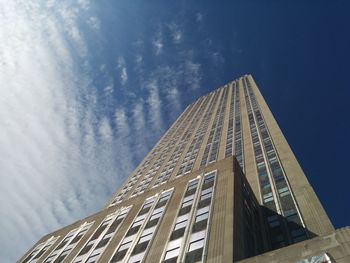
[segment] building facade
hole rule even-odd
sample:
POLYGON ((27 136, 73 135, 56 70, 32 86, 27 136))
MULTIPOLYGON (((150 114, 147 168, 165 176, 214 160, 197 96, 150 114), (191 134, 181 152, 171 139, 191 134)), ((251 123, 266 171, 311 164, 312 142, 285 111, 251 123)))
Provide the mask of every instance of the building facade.
POLYGON ((189 105, 100 212, 78 221, 64 228, 45 236, 21 258, 18 262, 78 262, 161 262, 165 263, 188 262, 328 262, 350 262, 350 229, 335 230, 296 159, 253 79, 250 75, 246 75, 198 99, 189 105), (325 245, 324 239, 333 239, 325 245), (310 249, 317 242, 317 248, 310 249))

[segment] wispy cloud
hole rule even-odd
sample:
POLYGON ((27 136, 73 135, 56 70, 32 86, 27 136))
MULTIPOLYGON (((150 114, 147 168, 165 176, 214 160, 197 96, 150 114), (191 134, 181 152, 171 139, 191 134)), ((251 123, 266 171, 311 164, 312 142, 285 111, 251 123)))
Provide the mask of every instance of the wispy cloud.
MULTIPOLYGON (((134 36, 135 41, 128 48, 129 53, 123 53, 122 38, 101 35, 108 21, 95 13, 93 3, 87 0, 69 1, 52 0, 40 3, 34 0, 0 2, 0 40, 1 44, 0 57, 0 191, 5 198, 2 205, 0 225, 4 238, 0 238, 0 257, 3 262, 13 262, 43 235, 96 211, 105 201, 135 165, 135 160, 140 160, 162 133, 169 122, 177 117, 182 109, 186 92, 200 89, 203 73, 203 60, 199 60, 196 51, 187 46, 188 36, 179 19, 168 19, 163 24, 153 21, 149 26, 156 29, 148 34, 141 32, 134 36), (108 54, 114 53, 110 58, 105 56, 106 49, 108 54), (119 46, 113 51, 111 45, 119 46), (175 53, 164 54, 170 50, 175 53)), ((224 62, 219 52, 213 52, 213 44, 210 38, 205 46, 207 60, 216 65, 224 62)), ((197 22, 201 22, 204 16, 200 12, 196 16, 197 22)))
POLYGON ((152 42, 153 48, 154 46, 155 54, 157 55, 161 54, 163 49, 164 43, 163 45, 163 40, 162 33, 161 29, 159 29, 156 34, 152 42))
POLYGON ((119 133, 123 135, 123 137, 127 136, 130 132, 130 129, 127 120, 127 118, 125 110, 121 108, 120 108, 115 111, 115 119, 117 130, 119 133))
POLYGON ((132 110, 132 117, 134 126, 137 131, 142 131, 145 127, 144 107, 144 104, 142 100, 140 101, 138 101, 134 106, 132 110))
MULTIPOLYGON (((117 178, 126 174, 133 165, 132 156, 119 155, 116 161, 116 146, 123 144, 124 149, 129 150, 130 145, 124 144, 113 131, 113 120, 108 116, 101 115, 97 108, 97 91, 92 84, 88 63, 91 58, 85 34, 81 29, 78 21, 80 13, 89 8, 88 1, 79 1, 79 5, 68 5, 65 1, 49 2, 40 5, 35 1, 11 2, 0 2, 0 16, 2 23, 0 30, 1 49, 0 54, 0 173, 1 215, 0 226, 2 233, 0 240, 0 254, 1 262, 14 262, 43 235, 75 220, 95 211, 100 208, 118 182, 117 178), (119 163, 123 164, 116 174, 115 169, 119 163)), ((108 84, 103 92, 110 93, 114 87, 108 84)), ((127 75, 126 69, 122 73, 122 80, 126 83, 127 75)), ((123 118, 117 117, 117 127, 121 125, 123 118)), ((100 66, 103 72, 106 66, 100 66)))
POLYGON ((162 104, 159 92, 159 88, 158 84, 156 80, 149 80, 151 81, 147 84, 147 88, 149 95, 147 101, 149 108, 149 113, 152 126, 154 130, 158 131, 163 129, 163 121, 161 108, 162 104))
POLYGON ((124 58, 121 56, 118 57, 117 66, 118 67, 120 74, 121 84, 124 85, 127 83, 128 79, 128 77, 126 65, 124 58))
POLYGON ((166 93, 167 99, 174 105, 173 109, 174 108, 176 112, 181 110, 181 101, 179 89, 176 87, 171 87, 171 88, 167 90, 167 95, 166 93))
POLYGON ((90 1, 88 0, 78 0, 78 3, 81 8, 85 10, 89 9, 90 7, 90 1))
POLYGON ((103 140, 108 141, 110 141, 111 140, 113 135, 112 133, 112 129, 109 122, 109 118, 108 120, 105 116, 100 122, 99 127, 99 133, 103 140))
POLYGON ((92 29, 96 31, 100 29, 101 22, 100 21, 97 17, 93 16, 92 16, 88 18, 87 23, 90 27, 92 29))
POLYGON ((196 21, 198 22, 202 22, 204 17, 204 16, 201 12, 197 12, 199 13, 196 13, 196 21))
POLYGON ((211 53, 211 58, 214 65, 218 67, 222 66, 224 64, 225 60, 221 53, 219 51, 215 51, 211 53))
POLYGON ((191 59, 189 59, 185 61, 185 71, 187 83, 190 88, 194 90, 197 89, 199 89, 202 76, 201 75, 201 65, 198 63, 193 62, 193 60, 191 59))
POLYGON ((141 54, 137 54, 135 60, 136 64, 139 65, 141 64, 143 60, 143 56, 141 54))
POLYGON ((179 43, 183 40, 183 34, 182 30, 181 30, 179 25, 173 22, 174 23, 169 24, 169 26, 168 26, 170 30, 172 38, 174 43, 178 44, 179 43))
POLYGON ((147 152, 147 146, 145 143, 147 138, 151 135, 146 133, 151 131, 146 127, 146 121, 144 101, 140 98, 133 106, 131 113, 132 127, 134 131, 135 135, 133 140, 136 141, 137 146, 138 150, 136 152, 136 157, 140 158, 144 156, 147 152))
POLYGON ((64 26, 61 26, 65 33, 66 33, 70 36, 72 41, 71 42, 75 48, 76 52, 81 56, 79 57, 84 57, 86 56, 88 51, 87 49, 87 45, 85 41, 84 37, 79 29, 79 26, 77 22, 77 17, 79 13, 79 9, 77 8, 73 8, 64 4, 58 8, 57 9, 60 16, 59 18, 62 22, 63 20, 64 26))

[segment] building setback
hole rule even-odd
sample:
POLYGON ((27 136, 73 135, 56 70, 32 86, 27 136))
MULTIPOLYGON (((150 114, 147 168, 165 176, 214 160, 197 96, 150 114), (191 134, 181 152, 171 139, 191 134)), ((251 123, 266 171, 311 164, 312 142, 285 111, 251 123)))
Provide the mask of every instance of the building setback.
POLYGON ((101 211, 45 236, 36 243, 18 262, 71 262, 78 263, 89 262, 148 262, 176 263, 183 262, 239 262, 243 263, 272 262, 350 262, 350 228, 335 230, 295 157, 254 81, 250 75, 246 75, 198 99, 185 110, 113 196, 101 211))

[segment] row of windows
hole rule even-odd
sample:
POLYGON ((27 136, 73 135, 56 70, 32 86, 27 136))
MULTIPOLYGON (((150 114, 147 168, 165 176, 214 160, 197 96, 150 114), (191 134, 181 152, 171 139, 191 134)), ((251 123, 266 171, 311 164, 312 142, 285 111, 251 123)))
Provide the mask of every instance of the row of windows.
MULTIPOLYGON (((179 238, 183 234, 187 226, 187 231, 184 239, 183 256, 187 258, 185 262, 192 262, 193 254, 197 259, 202 255, 204 247, 211 204, 214 187, 216 172, 212 172, 205 175, 202 180, 196 179, 189 182, 181 204, 179 210, 178 216, 174 223, 174 234, 171 239, 174 240, 179 238)), ((142 207, 133 221, 125 235, 118 245, 109 262, 127 262, 132 263, 141 262, 145 256, 156 232, 173 192, 173 188, 146 199, 142 207)), ((74 263, 94 263, 98 261, 128 214, 132 206, 128 207, 123 207, 115 212, 108 214, 81 248, 75 257, 72 261, 74 263)), ((94 222, 85 223, 72 230, 58 243, 56 248, 45 258, 43 262, 48 263, 56 263, 63 262, 82 239, 94 222)), ((22 262, 36 262, 53 245, 59 237, 51 237, 50 239, 36 246, 33 250, 22 262)))
POLYGON ((87 223, 85 222, 79 227, 70 231, 66 236, 55 249, 55 250, 51 252, 49 256, 45 259, 44 263, 59 263, 63 261, 65 259, 78 243, 87 232, 91 226, 92 226, 93 222, 87 223))
POLYGON ((219 92, 215 92, 215 94, 209 105, 197 130, 195 135, 194 136, 185 156, 176 176, 177 177, 179 177, 192 171, 193 166, 198 154, 201 145, 208 126, 210 120, 213 113, 213 108, 217 102, 219 92))
POLYGON ((202 167, 209 163, 215 162, 217 158, 221 135, 226 106, 229 88, 224 88, 224 93, 220 100, 218 109, 217 110, 214 121, 212 125, 207 143, 201 162, 200 166, 202 167))
POLYGON ((286 241, 283 234, 285 232, 280 222, 280 217, 277 216, 277 205, 272 191, 271 182, 267 169, 267 164, 264 157, 262 146, 256 124, 252 107, 258 105, 252 103, 251 96, 252 94, 248 91, 247 86, 246 80, 244 78, 243 82, 248 114, 248 119, 251 135, 252 140, 255 159, 260 186, 263 204, 269 209, 267 213, 266 218, 271 239, 271 243, 272 247, 281 247, 285 245, 286 241), (276 216, 276 220, 274 217, 276 216))
POLYGON ((225 153, 225 158, 232 155, 236 155, 235 156, 243 171, 244 171, 244 166, 242 136, 241 121, 240 104, 240 100, 239 85, 237 81, 234 81, 232 88, 232 93, 230 106, 229 121, 227 136, 226 146, 225 153))
POLYGON ((56 237, 52 236, 46 241, 36 246, 33 250, 22 262, 23 263, 36 263, 41 257, 56 241, 59 237, 56 237))
MULTIPOLYGON (((168 161, 160 175, 155 182, 153 186, 155 187, 161 184, 166 182, 171 175, 172 171, 176 165, 178 160, 182 153, 185 146, 191 135, 191 133, 198 121, 202 113, 201 108, 205 107, 205 103, 206 99, 204 99, 201 106, 196 110, 193 115, 189 116, 189 118, 183 127, 179 129, 180 132, 177 137, 174 141, 174 145, 177 144, 177 145, 171 157, 168 161), (179 140, 180 136, 185 129, 188 125, 190 124, 186 131, 182 136, 181 140, 179 140)), ((168 153, 171 153, 171 147, 166 147, 170 149, 165 149, 166 153, 162 154, 160 159, 158 159, 156 163, 160 166, 164 161, 168 153)), ((150 183, 150 181, 143 186, 144 189, 146 189, 150 183)), ((153 179, 154 175, 150 177, 153 179)))
MULTIPOLYGON (((127 196, 131 189, 133 189, 140 177, 144 174, 148 167, 156 157, 161 151, 168 152, 173 148, 180 136, 184 127, 186 126, 192 117, 192 112, 196 109, 195 105, 202 103, 202 98, 195 103, 189 106, 188 108, 173 125, 163 137, 160 142, 150 153, 146 158, 144 163, 138 169, 123 188, 118 194, 111 204, 111 206, 120 203, 127 196), (169 144, 169 138, 173 138, 172 139, 169 144)), ((134 191, 134 196, 141 193, 145 190, 152 179, 149 177, 156 175, 151 170, 152 175, 149 174, 145 180, 140 183, 143 184, 147 184, 147 186, 142 185, 138 189, 134 191)), ((161 164, 160 162, 156 165, 161 164)), ((152 168, 154 169, 156 166, 152 168)))
POLYGON ((307 234, 302 226, 301 218, 297 214, 296 205, 292 196, 283 171, 264 120, 248 79, 244 79, 244 90, 247 103, 248 117, 251 133, 257 169, 261 188, 261 192, 264 205, 273 211, 277 212, 276 208, 279 207, 279 211, 287 220, 286 224, 279 221, 286 221, 281 217, 276 218, 273 213, 268 215, 267 221, 271 235, 272 247, 276 248, 284 246, 290 242, 294 243, 307 238, 307 234), (286 211, 292 211, 293 219, 289 221, 286 211), (275 189, 275 196, 272 190, 275 189), (297 235, 294 233, 304 233, 297 235))
MULTIPOLYGON (((136 196, 144 192, 148 187, 157 173, 161 166, 167 158, 168 156, 171 152, 173 148, 179 141, 179 139, 182 134, 183 130, 187 127, 189 123, 192 123, 193 114, 191 113, 195 113, 196 109, 194 108, 189 112, 192 114, 187 114, 185 120, 177 127, 175 135, 171 138, 170 142, 162 151, 159 158, 154 162, 149 171, 145 174, 144 178, 140 181, 137 187, 133 192, 134 193, 130 196, 132 197, 136 196)), ((200 99, 199 104, 203 103, 200 99)), ((198 115, 198 109, 197 112, 195 115, 198 115)), ((187 132, 188 134, 190 129, 189 128, 187 132)), ((186 136, 186 132, 183 136, 184 137, 186 136)), ((175 128, 172 129, 175 131, 175 128)), ((181 140, 180 143, 182 143, 181 140)))
POLYGON ((122 262, 134 263, 142 261, 146 253, 150 243, 156 231, 162 216, 166 208, 167 203, 171 196, 173 190, 169 190, 162 193, 158 199, 157 195, 149 198, 145 201, 140 211, 122 240, 119 245, 117 249, 114 253, 110 261, 114 263, 118 262, 122 262))
POLYGON ((124 220, 130 210, 131 207, 127 207, 119 210, 109 215, 105 218, 86 244, 83 247, 74 260, 73 263, 81 263, 85 262, 89 263, 96 262, 100 257, 109 243, 112 238, 115 234, 124 220))
POLYGON ((204 176, 202 183, 199 179, 195 179, 189 182, 175 221, 165 250, 163 254, 163 263, 174 263, 178 261, 187 263, 196 262, 202 262, 203 258, 208 230, 210 210, 211 210, 212 196, 213 195, 216 172, 214 171, 204 176))
MULTIPOLYGON (((168 161, 160 174, 160 175, 155 182, 154 187, 158 186, 168 181, 172 174, 174 169, 179 161, 180 157, 183 153, 185 147, 190 139, 192 135, 192 133, 199 121, 207 104, 208 104, 211 99, 209 96, 204 98, 204 101, 200 107, 198 107, 198 110, 195 115, 193 120, 192 120, 191 124, 185 133, 182 137, 180 143, 178 144, 171 157, 168 161)), ((181 166, 180 169, 181 171, 181 166)))

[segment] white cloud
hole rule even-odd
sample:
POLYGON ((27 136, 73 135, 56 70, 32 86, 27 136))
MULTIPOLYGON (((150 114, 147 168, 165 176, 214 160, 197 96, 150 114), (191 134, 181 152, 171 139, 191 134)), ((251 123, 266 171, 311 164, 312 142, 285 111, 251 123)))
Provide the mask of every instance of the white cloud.
POLYGON ((161 54, 163 49, 164 44, 163 43, 163 39, 161 30, 158 30, 152 42, 153 48, 154 46, 155 54, 157 55, 161 54))
POLYGON ((124 109, 120 108, 121 109, 117 109, 115 113, 115 118, 117 130, 119 134, 123 135, 123 137, 130 134, 130 129, 128 124, 127 119, 126 113, 124 109))
POLYGON ((113 84, 110 84, 108 85, 104 88, 104 92, 106 96, 110 96, 113 92, 114 91, 113 84))
POLYGON ((127 71, 125 67, 123 69, 122 67, 121 76, 122 83, 123 85, 127 82, 128 78, 127 71))
POLYGON ((100 29, 101 24, 100 20, 96 17, 94 16, 92 16, 88 18, 87 23, 90 27, 92 29, 96 31, 100 29))
POLYGON ((128 80, 128 77, 126 65, 124 58, 121 56, 119 56, 117 62, 117 66, 119 70, 120 74, 121 84, 124 85, 125 85, 128 80))
MULTIPOLYGON (((116 112, 105 112, 106 100, 111 101, 115 86, 112 78, 108 79, 108 63, 99 65, 96 73, 103 75, 104 86, 94 87, 95 83, 89 73, 89 61, 93 60, 89 49, 87 33, 93 34, 92 30, 83 31, 81 27, 86 22, 93 30, 98 30, 101 26, 99 18, 87 12, 90 8, 90 2, 81 0, 74 4, 64 1, 51 1, 41 5, 34 0, 28 0, 23 2, 9 1, 1 3, 0 52, 0 165, 1 218, 0 226, 2 230, 0 258, 5 263, 15 261, 43 235, 96 211, 133 167, 135 158, 140 159, 148 150, 145 142, 154 142, 164 129, 165 120, 162 114, 165 106, 169 108, 173 118, 179 114, 181 107, 181 93, 179 87, 184 86, 198 89, 201 79, 201 66, 190 53, 181 58, 179 63, 169 67, 160 66, 150 72, 144 66, 148 57, 144 52, 143 41, 138 41, 134 59, 140 73, 140 82, 145 86, 144 99, 136 99, 127 107, 117 106, 116 112), (79 21, 79 17, 87 17, 88 21, 79 21)), ((120 55, 117 59, 117 71, 122 85, 126 85, 129 80, 130 68, 124 56, 120 55)), ((151 39, 155 54, 158 55, 164 52, 164 40, 161 27, 151 39)), ((180 43, 185 38, 180 26, 172 26, 171 36, 174 43, 180 43)), ((135 97, 132 89, 129 96, 135 97)))
POLYGON ((77 21, 77 17, 79 13, 79 9, 69 6, 63 4, 63 5, 58 8, 57 9, 61 19, 63 20, 62 30, 68 34, 71 38, 74 46, 76 50, 80 57, 84 57, 86 56, 88 51, 87 49, 87 45, 83 36, 79 29, 79 27, 77 21))
MULTIPOLYGON (((126 174, 133 167, 132 156, 119 154, 116 161, 117 147, 121 142, 113 131, 110 118, 97 111, 97 95, 88 72, 80 70, 82 64, 87 66, 89 55, 85 36, 78 23, 78 14, 88 8, 87 1, 79 1, 81 7, 70 6, 64 1, 52 1, 41 5, 36 1, 6 1, 0 3, 1 17, 0 38, 1 45, 0 56, 0 172, 1 212, 0 226, 2 233, 0 240, 0 253, 1 263, 14 262, 44 235, 58 228, 73 222, 100 208, 118 183, 118 177, 126 174), (123 163, 117 173, 114 168, 123 163), (105 143, 99 142, 101 137, 105 143)), ((112 92, 113 87, 108 84, 104 92, 112 92)), ((123 147, 130 152, 129 145, 124 142, 123 147)), ((103 65, 100 70, 105 70, 103 65)))
POLYGON ((113 133, 112 129, 110 125, 109 120, 105 117, 100 121, 99 128, 99 133, 103 140, 110 141, 112 139, 113 133))
POLYGON ((89 9, 90 5, 90 1, 88 0, 78 0, 78 4, 79 4, 81 8, 86 10, 89 9))
POLYGON ((183 33, 181 29, 180 30, 180 26, 175 23, 171 23, 168 27, 169 27, 173 41, 173 42, 177 44, 181 42, 183 38, 183 33))
POLYGON ((133 124, 135 128, 136 131, 142 131, 145 127, 145 121, 144 110, 143 101, 140 101, 136 103, 132 111, 133 124))
POLYGON ((163 120, 161 112, 161 108, 162 104, 159 92, 159 89, 158 84, 156 80, 150 80, 150 81, 147 85, 147 89, 149 93, 149 95, 147 99, 148 107, 149 105, 149 110, 150 120, 152 124, 152 128, 157 131, 162 130, 163 130, 163 120))
POLYGON ((195 63, 191 60, 193 59, 189 59, 185 61, 185 67, 186 77, 187 83, 191 89, 195 90, 200 88, 201 76, 201 66, 199 63, 195 63))
POLYGON ((169 88, 167 91, 167 95, 166 95, 168 99, 173 106, 173 108, 176 113, 180 111, 181 108, 180 93, 178 88, 174 86, 174 87, 169 88))

